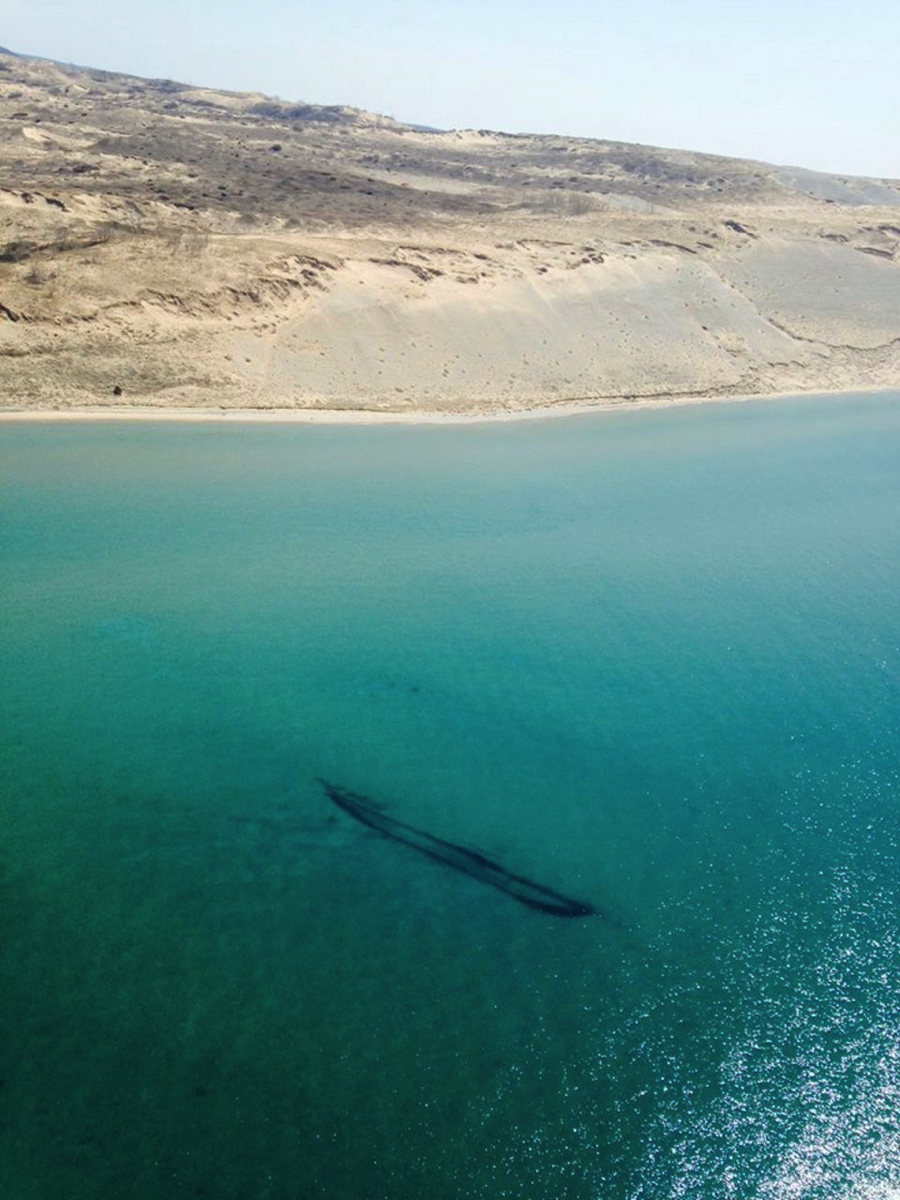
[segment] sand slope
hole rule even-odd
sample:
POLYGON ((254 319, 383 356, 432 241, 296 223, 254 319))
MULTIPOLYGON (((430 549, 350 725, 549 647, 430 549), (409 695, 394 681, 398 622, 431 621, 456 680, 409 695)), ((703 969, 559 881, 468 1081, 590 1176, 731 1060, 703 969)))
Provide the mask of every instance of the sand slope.
POLYGON ((453 412, 507 411, 580 400, 714 396, 900 384, 900 184, 616 143, 471 131, 426 132, 352 109, 315 107, 86 70, 0 53, 0 408, 42 410, 96 405, 453 412))

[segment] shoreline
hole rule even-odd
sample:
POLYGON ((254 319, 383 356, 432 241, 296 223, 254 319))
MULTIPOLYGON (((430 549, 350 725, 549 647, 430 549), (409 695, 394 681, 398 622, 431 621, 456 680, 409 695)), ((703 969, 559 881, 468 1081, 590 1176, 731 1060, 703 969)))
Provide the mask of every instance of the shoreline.
POLYGON ((387 425, 463 425, 546 419, 605 413, 657 410, 712 404, 742 404, 757 401, 811 399, 861 394, 895 394, 900 388, 875 386, 795 392, 773 392, 726 395, 699 395, 564 401, 515 409, 476 409, 472 411, 440 412, 426 410, 324 409, 203 408, 155 406, 103 406, 67 409, 0 409, 0 422, 135 421, 158 421, 238 424, 387 425))

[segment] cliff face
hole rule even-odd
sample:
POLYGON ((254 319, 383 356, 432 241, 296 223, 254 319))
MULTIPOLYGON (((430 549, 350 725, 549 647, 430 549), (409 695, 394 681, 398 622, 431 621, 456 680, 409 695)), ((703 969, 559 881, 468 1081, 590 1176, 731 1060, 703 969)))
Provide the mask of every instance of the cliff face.
POLYGON ((573 399, 722 395, 900 384, 900 183, 840 177, 691 153, 571 138, 426 131, 350 109, 299 104, 70 67, 0 52, 0 406, 19 409, 111 405, 464 411, 519 408, 573 399))

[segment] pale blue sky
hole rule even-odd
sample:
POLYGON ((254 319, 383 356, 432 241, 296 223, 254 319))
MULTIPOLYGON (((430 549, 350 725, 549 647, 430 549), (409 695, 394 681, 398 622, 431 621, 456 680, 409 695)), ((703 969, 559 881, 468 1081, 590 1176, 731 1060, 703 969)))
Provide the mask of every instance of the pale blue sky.
POLYGON ((754 3, 648 0, 555 0, 490 0, 424 4, 405 0, 259 0, 254 4, 231 0, 0 0, 0 43, 16 50, 116 70, 323 103, 346 103, 441 127, 487 127, 510 131, 561 132, 732 154, 834 171, 900 177, 900 0, 758 0, 754 3))

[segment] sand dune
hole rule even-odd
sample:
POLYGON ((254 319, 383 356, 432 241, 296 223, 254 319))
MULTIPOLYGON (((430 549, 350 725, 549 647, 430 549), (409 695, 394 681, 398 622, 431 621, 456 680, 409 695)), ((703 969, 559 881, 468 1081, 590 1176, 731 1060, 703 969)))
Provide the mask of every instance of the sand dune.
POLYGON ((35 410, 112 407, 464 413, 526 410, 546 405, 899 385, 900 376, 900 182, 849 178, 685 152, 561 137, 511 136, 487 131, 425 131, 351 109, 298 104, 93 71, 0 53, 0 409, 35 410))

